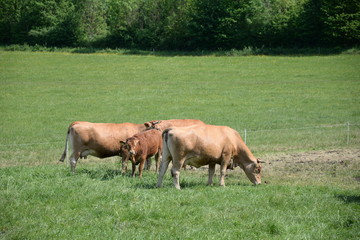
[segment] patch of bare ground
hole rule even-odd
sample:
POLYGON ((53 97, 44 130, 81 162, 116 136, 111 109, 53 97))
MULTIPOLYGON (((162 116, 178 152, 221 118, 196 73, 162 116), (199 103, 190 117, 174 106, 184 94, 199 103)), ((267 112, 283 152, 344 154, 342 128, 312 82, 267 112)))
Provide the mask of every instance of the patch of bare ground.
POLYGON ((270 183, 272 182, 285 183, 297 183, 306 185, 311 184, 315 184, 326 185, 333 184, 341 186, 351 185, 351 188, 360 188, 360 149, 340 149, 336 150, 325 150, 297 153, 266 155, 262 157, 267 163, 263 164, 263 178, 270 183))
MULTIPOLYGON (((288 153, 280 153, 264 154, 260 155, 261 160, 266 162, 262 164, 262 183, 267 184, 307 186, 326 186, 337 187, 343 189, 358 189, 360 192, 360 149, 338 149, 336 150, 323 150, 306 152, 288 153)), ((237 184, 241 181, 249 183, 245 173, 238 167, 233 170, 228 170, 226 183, 233 184, 237 184)), ((208 173, 208 167, 204 166, 198 169, 191 169, 187 165, 187 172, 200 175, 206 180, 208 173)), ((219 177, 219 164, 214 174, 219 177)))

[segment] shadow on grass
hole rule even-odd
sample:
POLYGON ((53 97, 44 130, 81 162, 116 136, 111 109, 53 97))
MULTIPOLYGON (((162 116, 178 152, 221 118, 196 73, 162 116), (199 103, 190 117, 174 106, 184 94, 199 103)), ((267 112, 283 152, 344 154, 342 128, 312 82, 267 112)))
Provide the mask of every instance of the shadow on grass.
POLYGON ((7 51, 19 51, 42 52, 66 52, 80 54, 108 53, 124 55, 154 56, 172 57, 181 56, 254 56, 258 55, 277 56, 322 56, 344 54, 356 55, 360 54, 360 47, 346 48, 341 47, 325 48, 280 48, 282 47, 272 48, 245 47, 242 49, 218 50, 198 50, 190 51, 172 50, 168 51, 158 50, 126 49, 110 48, 84 47, 70 48, 63 48, 49 47, 37 45, 33 46, 27 45, 10 45, 0 46, 0 49, 7 51))
POLYGON ((130 49, 106 49, 87 47, 89 48, 84 47, 82 48, 77 48, 70 51, 73 53, 87 54, 96 53, 112 53, 124 55, 156 56, 170 57, 183 56, 250 56, 260 55, 275 56, 322 56, 344 54, 359 54, 359 48, 352 48, 350 49, 337 47, 339 48, 266 48, 246 47, 242 49, 221 50, 215 51, 207 50, 185 51, 158 51, 152 50, 130 49))
POLYGON ((337 195, 336 197, 341 200, 345 202, 346 203, 355 203, 360 204, 360 196, 352 195, 337 195))
MULTIPOLYGON (((157 180, 157 176, 156 175, 156 179, 151 179, 148 177, 141 180, 140 179, 141 182, 136 183, 132 186, 135 188, 146 189, 156 189, 157 180)), ((181 189, 192 188, 207 186, 203 183, 194 181, 185 180, 181 180, 180 185, 181 189)), ((175 188, 171 179, 171 184, 166 183, 164 182, 168 182, 164 179, 163 181, 163 185, 161 188, 175 188)))
POLYGON ((142 183, 137 183, 133 185, 134 188, 141 189, 156 189, 156 183, 154 182, 140 182, 142 183))
POLYGON ((84 174, 88 175, 91 179, 98 179, 102 181, 106 181, 114 179, 117 176, 122 175, 121 170, 105 169, 98 169, 92 170, 86 169, 82 169, 78 171, 78 174, 84 174))

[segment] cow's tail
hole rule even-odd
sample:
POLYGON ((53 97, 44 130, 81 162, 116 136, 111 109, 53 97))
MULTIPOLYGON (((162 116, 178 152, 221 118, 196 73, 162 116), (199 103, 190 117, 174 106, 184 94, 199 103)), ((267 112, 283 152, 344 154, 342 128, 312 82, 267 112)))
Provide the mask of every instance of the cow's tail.
POLYGON ((169 146, 169 131, 172 129, 165 129, 162 134, 162 140, 163 144, 162 149, 162 158, 159 171, 157 187, 161 187, 162 185, 162 180, 164 176, 169 164, 171 160, 171 156, 169 146))
POLYGON ((68 155, 67 152, 68 154, 69 145, 70 129, 72 127, 69 127, 67 133, 66 139, 65 146, 63 153, 60 159, 59 160, 60 162, 64 162, 64 161, 68 155))
POLYGON ((162 157, 163 161, 166 160, 164 161, 168 161, 171 159, 167 159, 170 157, 170 150, 168 145, 169 137, 169 131, 173 130, 171 128, 167 128, 169 129, 164 130, 162 134, 163 143, 162 152, 162 157))
POLYGON ((162 134, 162 137, 165 142, 167 142, 169 133, 170 130, 171 132, 172 128, 167 128, 169 129, 165 129, 162 134))

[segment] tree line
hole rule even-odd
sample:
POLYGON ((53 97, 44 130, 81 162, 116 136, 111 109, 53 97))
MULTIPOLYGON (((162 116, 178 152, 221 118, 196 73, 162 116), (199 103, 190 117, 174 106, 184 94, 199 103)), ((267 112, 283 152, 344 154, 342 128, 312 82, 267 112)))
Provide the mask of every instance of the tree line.
POLYGON ((66 47, 77 46, 90 47, 131 48, 166 50, 210 50, 241 49, 248 46, 257 47, 332 47, 337 46, 348 47, 357 46, 360 41, 360 1, 356 0, 180 0, 0 0, 0 44, 23 44, 66 47))

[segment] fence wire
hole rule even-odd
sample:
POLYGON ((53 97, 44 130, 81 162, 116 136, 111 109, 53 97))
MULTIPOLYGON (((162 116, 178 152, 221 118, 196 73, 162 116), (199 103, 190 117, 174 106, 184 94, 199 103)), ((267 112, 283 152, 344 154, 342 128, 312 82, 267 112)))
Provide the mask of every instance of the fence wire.
MULTIPOLYGON (((294 128, 267 129, 260 129, 256 130, 246 129, 242 130, 243 134, 239 131, 243 138, 246 145, 249 141, 253 142, 252 140, 258 136, 263 135, 263 133, 280 132, 301 131, 310 130, 319 130, 329 128, 335 128, 344 127, 346 131, 346 143, 349 144, 353 138, 359 139, 360 135, 359 131, 352 131, 351 127, 356 126, 360 126, 360 123, 346 123, 344 124, 340 124, 324 125, 308 127, 294 128), (351 135, 355 132, 354 136, 351 135)), ((0 148, 17 147, 23 147, 37 145, 45 145, 54 144, 65 143, 65 138, 64 140, 41 142, 16 143, 8 144, 0 144, 0 148)), ((342 134, 342 132, 339 133, 342 134)), ((302 134, 297 134, 300 135, 302 134)))
POLYGON ((344 124, 338 124, 315 126, 310 127, 294 128, 272 129, 266 129, 252 130, 244 129, 242 134, 241 134, 246 144, 252 149, 260 151, 282 151, 300 149, 304 149, 334 147, 359 144, 360 147, 360 124, 353 124, 348 123, 344 124))

